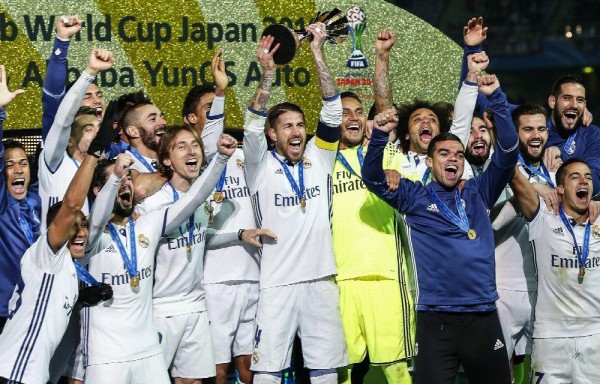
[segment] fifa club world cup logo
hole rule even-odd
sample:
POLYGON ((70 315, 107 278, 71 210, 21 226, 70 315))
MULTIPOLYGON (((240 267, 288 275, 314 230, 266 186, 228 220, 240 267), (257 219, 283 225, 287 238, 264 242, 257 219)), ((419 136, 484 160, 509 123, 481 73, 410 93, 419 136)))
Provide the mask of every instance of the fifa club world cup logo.
POLYGON ((368 63, 362 51, 362 37, 366 28, 366 16, 363 10, 359 7, 355 5, 347 11, 347 15, 348 23, 347 27, 352 41, 352 53, 346 65, 348 68, 357 69, 368 68, 368 63))

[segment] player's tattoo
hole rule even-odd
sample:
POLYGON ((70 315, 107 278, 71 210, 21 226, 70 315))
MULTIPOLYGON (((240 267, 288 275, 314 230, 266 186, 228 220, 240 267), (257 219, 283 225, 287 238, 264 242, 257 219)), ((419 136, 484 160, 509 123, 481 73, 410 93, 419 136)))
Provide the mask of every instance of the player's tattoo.
POLYGON ((273 82, 275 77, 275 73, 268 73, 264 74, 258 87, 268 92, 270 91, 273 82))
POLYGON ((376 58, 374 78, 373 81, 373 88, 374 92, 376 113, 380 113, 393 107, 393 100, 391 83, 389 77, 389 56, 382 53, 378 53, 376 58))
POLYGON ((268 108, 267 107, 270 95, 270 90, 275 77, 275 73, 267 73, 263 75, 251 101, 251 108, 256 111, 266 112, 268 108))
POLYGON ((323 59, 321 55, 315 55, 315 64, 319 75, 319 79, 321 91, 323 98, 330 98, 338 93, 335 83, 329 69, 323 59))

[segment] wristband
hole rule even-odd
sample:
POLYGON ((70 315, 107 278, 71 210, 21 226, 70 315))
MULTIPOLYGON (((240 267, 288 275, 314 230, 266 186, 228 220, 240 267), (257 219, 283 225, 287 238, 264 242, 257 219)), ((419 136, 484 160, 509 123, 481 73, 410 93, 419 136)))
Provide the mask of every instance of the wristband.
POLYGON ((242 236, 245 230, 246 229, 240 229, 238 232, 238 239, 241 241, 243 241, 242 236))

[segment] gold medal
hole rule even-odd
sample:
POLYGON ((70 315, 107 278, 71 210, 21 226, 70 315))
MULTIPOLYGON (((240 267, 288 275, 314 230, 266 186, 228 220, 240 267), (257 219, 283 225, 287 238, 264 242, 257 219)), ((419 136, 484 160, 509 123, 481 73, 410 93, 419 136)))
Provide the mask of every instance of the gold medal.
POLYGON ((224 195, 222 191, 215 191, 213 195, 213 199, 216 203, 220 203, 223 202, 224 198, 224 195))
POLYGON ((139 286, 140 280, 139 275, 137 275, 135 276, 130 278, 130 286, 135 288, 139 286))
POLYGON ((472 240, 476 239, 477 235, 477 234, 475 230, 471 228, 467 233, 468 238, 471 240, 472 240))
POLYGON ((307 199, 303 198, 301 199, 300 200, 300 205, 302 209, 306 208, 306 200, 307 199))
POLYGON ((188 242, 186 247, 187 255, 189 256, 191 253, 192 247, 191 243, 188 242))
POLYGON ((583 266, 579 268, 579 270, 578 277, 582 280, 585 275, 585 266, 583 266))

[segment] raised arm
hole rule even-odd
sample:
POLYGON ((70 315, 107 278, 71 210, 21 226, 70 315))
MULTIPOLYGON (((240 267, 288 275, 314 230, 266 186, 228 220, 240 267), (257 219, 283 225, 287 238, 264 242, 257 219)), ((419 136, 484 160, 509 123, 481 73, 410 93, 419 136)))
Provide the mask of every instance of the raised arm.
POLYGON ((276 65, 272 57, 279 47, 279 44, 272 48, 274 39, 270 36, 264 36, 259 43, 257 57, 262 68, 262 76, 259 84, 251 100, 245 117, 244 130, 244 142, 243 151, 246 165, 245 169, 247 182, 251 192, 257 183, 257 177, 260 172, 261 165, 266 155, 267 147, 267 141, 265 135, 265 122, 268 109, 267 105, 270 97, 270 92, 276 73, 276 65))
POLYGON ((69 139, 71 125, 80 106, 88 86, 94 79, 98 72, 106 70, 112 67, 114 61, 112 52, 102 49, 95 49, 91 52, 87 67, 79 78, 67 93, 64 99, 61 103, 57 111, 56 117, 46 139, 44 152, 44 160, 50 171, 54 172, 60 164, 69 139))
POLYGON ((527 221, 531 221, 539 209, 540 200, 532 184, 524 176, 520 170, 516 167, 512 178, 510 182, 510 186, 514 194, 514 200, 522 212, 527 221))
POLYGON ((7 83, 6 73, 4 65, 0 65, 0 211, 4 211, 6 208, 6 197, 8 193, 6 189, 4 173, 4 146, 2 141, 3 139, 3 123, 6 118, 6 112, 5 107, 17 96, 25 91, 22 89, 18 89, 12 92, 8 90, 7 83))
POLYGON ((204 144, 206 158, 209 163, 217 152, 217 144, 220 136, 223 132, 224 128, 224 114, 225 92, 228 85, 228 77, 225 71, 225 63, 222 58, 223 51, 218 49, 212 60, 211 69, 215 85, 215 95, 209 112, 208 112, 206 121, 202 131, 201 137, 204 144))
POLYGON ((383 30, 378 33, 376 44, 376 57, 373 84, 373 88, 375 101, 375 110, 377 114, 393 107, 393 100, 391 82, 389 78, 389 57, 390 51, 396 40, 396 33, 390 30, 383 30))
POLYGON ((229 158, 233 153, 237 146, 237 140, 227 134, 222 134, 218 144, 218 153, 208 167, 196 181, 192 185, 186 195, 171 205, 166 209, 162 232, 161 236, 164 236, 174 230, 187 220, 201 204, 207 200, 216 185, 225 166, 229 158))
POLYGON ((115 166, 112 173, 103 187, 98 194, 91 209, 88 222, 89 228, 89 232, 88 241, 86 247, 86 251, 93 249, 103 233, 104 229, 110 218, 112 213, 117 193, 121 184, 121 180, 125 177, 129 177, 129 168, 134 161, 130 154, 122 153, 117 156, 115 166))
POLYGON ((136 201, 140 201, 147 197, 152 195, 158 191, 168 182, 169 178, 161 172, 145 173, 141 173, 131 169, 130 175, 134 186, 134 198, 136 201))
POLYGON ((488 67, 489 60, 485 52, 479 52, 468 56, 468 71, 467 76, 463 83, 456 100, 455 105, 452 124, 450 130, 450 132, 458 136, 466 148, 469 137, 472 119, 478 94, 477 79, 478 75, 488 67))
POLYGON ((327 36, 325 24, 320 22, 318 22, 305 27, 305 29, 313 34, 313 39, 310 44, 310 46, 317 72, 319 76, 319 81, 321 93, 324 100, 330 100, 336 97, 339 93, 337 89, 335 81, 323 57, 323 47, 327 36))
POLYGON ((50 57, 48 61, 47 68, 42 91, 42 140, 45 140, 54 120, 59 106, 65 94, 65 89, 67 81, 67 55, 71 37, 81 30, 82 26, 82 21, 76 16, 63 16, 57 18, 56 35, 50 57))

